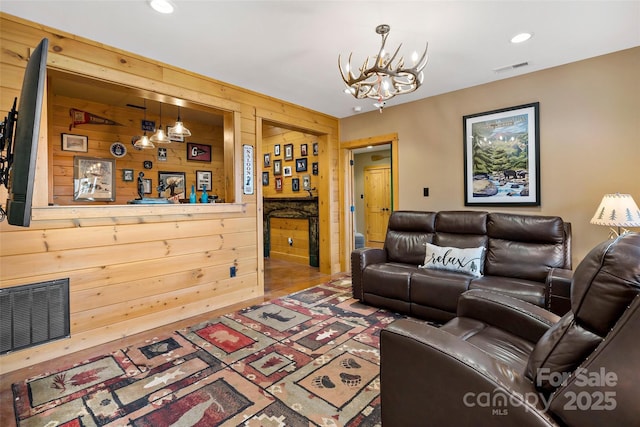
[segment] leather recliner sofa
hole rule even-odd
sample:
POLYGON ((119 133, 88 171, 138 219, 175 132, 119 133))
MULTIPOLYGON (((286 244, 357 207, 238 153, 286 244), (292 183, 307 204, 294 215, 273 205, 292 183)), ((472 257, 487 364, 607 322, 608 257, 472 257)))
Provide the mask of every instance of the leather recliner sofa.
POLYGON ((354 250, 351 255, 352 284, 354 297, 367 304, 424 319, 445 323, 455 316, 459 295, 470 289, 486 289, 510 295, 548 309, 558 314, 564 314, 569 308, 568 299, 571 274, 571 225, 559 217, 471 211, 447 211, 433 212, 411 211, 394 211, 390 217, 383 248, 363 248, 354 250), (420 268, 425 261, 427 242, 442 247, 467 248, 483 248, 483 274, 479 277, 459 272, 420 268))
POLYGON ((503 426, 631 426, 640 423, 640 410, 638 406, 640 347, 638 336, 640 329, 640 233, 630 233, 596 246, 577 267, 573 275, 570 299, 572 309, 561 318, 541 308, 511 297, 484 290, 470 290, 461 296, 456 317, 438 329, 413 319, 397 320, 381 331, 381 405, 382 423, 385 427, 466 426, 498 425, 503 426))

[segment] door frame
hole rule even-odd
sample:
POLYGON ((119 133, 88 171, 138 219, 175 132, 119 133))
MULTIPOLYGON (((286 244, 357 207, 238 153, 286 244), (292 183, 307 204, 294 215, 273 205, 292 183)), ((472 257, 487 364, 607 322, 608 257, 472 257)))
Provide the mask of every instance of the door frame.
POLYGON ((350 207, 354 205, 354 196, 353 192, 354 184, 353 169, 350 162, 353 161, 353 149, 389 144, 391 145, 391 169, 392 209, 396 211, 399 207, 399 192, 398 143, 399 141, 397 133, 388 134, 341 142, 339 148, 340 148, 339 159, 339 180, 342 184, 340 187, 340 239, 341 243, 340 248, 340 255, 342 271, 350 271, 350 257, 351 253, 355 247, 354 237, 354 215, 350 207))

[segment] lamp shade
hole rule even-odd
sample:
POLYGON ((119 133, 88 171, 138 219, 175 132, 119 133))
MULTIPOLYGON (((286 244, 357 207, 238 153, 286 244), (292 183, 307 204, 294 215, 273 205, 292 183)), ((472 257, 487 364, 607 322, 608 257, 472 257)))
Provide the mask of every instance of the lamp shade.
POLYGON ((624 227, 640 227, 640 210, 630 194, 605 194, 593 217, 590 222, 591 224, 607 226, 624 227))

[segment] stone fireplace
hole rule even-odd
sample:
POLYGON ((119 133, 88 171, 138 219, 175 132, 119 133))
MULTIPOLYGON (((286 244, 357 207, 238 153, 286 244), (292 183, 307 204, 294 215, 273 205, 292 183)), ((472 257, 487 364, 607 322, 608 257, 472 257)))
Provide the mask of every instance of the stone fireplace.
POLYGON ((318 216, 318 197, 306 197, 304 198, 263 198, 264 257, 270 257, 272 237, 271 230, 271 218, 278 218, 304 219, 308 220, 309 261, 309 265, 315 267, 319 267, 319 246, 318 235, 319 231, 318 216))

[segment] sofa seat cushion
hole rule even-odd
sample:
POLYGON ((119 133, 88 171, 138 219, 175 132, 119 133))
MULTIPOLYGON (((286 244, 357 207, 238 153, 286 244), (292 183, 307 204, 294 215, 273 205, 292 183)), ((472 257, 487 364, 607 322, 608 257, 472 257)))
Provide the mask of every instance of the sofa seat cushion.
POLYGON ((473 277, 468 275, 442 270, 436 270, 420 269, 411 275, 410 301, 415 304, 437 308, 452 313, 456 313, 458 299, 461 294, 469 289, 469 285, 473 277))
POLYGON ((469 285, 469 289, 484 289, 508 295, 531 303, 541 307, 545 307, 545 283, 516 278, 496 276, 488 276, 486 275, 480 278, 474 278, 469 285))
POLYGON ((376 306, 400 312, 409 312, 410 290, 410 280, 411 274, 417 270, 417 267, 399 263, 383 263, 368 265, 363 272, 363 302, 376 306))
POLYGON ((523 372, 527 365, 529 356, 535 344, 501 329, 491 326, 478 320, 464 317, 456 317, 439 328, 466 341, 492 356, 510 366, 519 372, 523 372))

